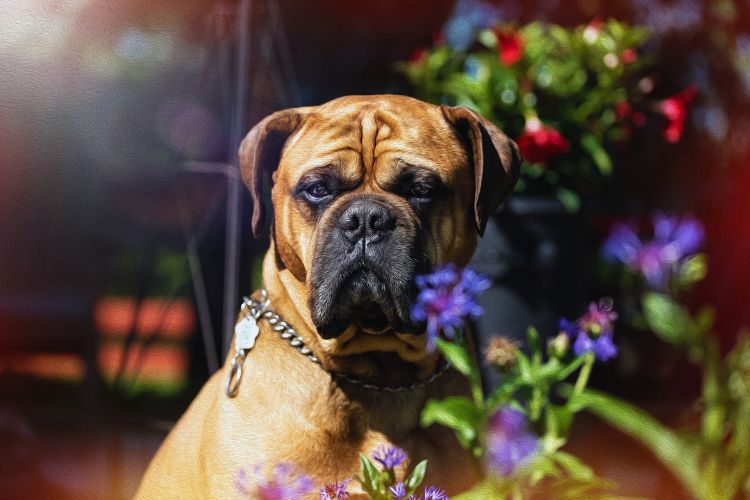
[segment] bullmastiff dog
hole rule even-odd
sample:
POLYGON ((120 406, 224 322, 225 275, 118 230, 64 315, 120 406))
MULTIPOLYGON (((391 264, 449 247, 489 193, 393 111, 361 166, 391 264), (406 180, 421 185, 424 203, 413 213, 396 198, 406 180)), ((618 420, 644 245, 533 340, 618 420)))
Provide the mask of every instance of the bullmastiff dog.
MULTIPOLYGON (((419 460, 429 459, 425 484, 438 484, 450 494, 470 488, 479 474, 451 431, 437 425, 421 428, 419 414, 428 399, 468 393, 468 386, 455 370, 441 370, 445 362, 425 348, 424 325, 414 324, 409 313, 415 294, 414 277, 444 263, 467 264, 490 216, 511 190, 519 173, 520 159, 516 144, 494 125, 467 108, 432 105, 403 95, 344 96, 319 106, 283 110, 266 117, 249 132, 239 149, 240 167, 253 201, 252 229, 256 236, 262 233, 267 219, 271 237, 261 272, 269 308, 302 339, 295 347, 261 318, 255 344, 244 359, 243 374, 234 398, 227 395, 227 379, 237 360, 232 349, 222 370, 213 375, 165 440, 147 470, 138 491, 137 498, 236 498, 238 471, 266 470, 278 463, 288 463, 320 485, 357 475, 360 452, 369 455, 379 446, 393 444, 406 450, 411 460, 396 471, 401 475, 419 460)), ((249 474, 244 490, 252 492, 257 475, 249 474)), ((349 491, 362 494, 352 482, 349 491)))

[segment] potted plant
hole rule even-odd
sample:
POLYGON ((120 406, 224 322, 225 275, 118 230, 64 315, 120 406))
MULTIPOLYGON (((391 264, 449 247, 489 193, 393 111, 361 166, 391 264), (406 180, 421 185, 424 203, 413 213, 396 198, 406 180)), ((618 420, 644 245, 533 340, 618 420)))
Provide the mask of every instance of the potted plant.
POLYGON ((605 191, 606 182, 615 167, 611 153, 648 122, 662 131, 658 141, 679 142, 687 114, 687 106, 697 92, 693 86, 666 100, 653 99, 654 79, 649 75, 655 58, 644 51, 647 29, 614 20, 595 19, 585 25, 571 27, 535 22, 526 25, 502 24, 486 29, 477 29, 472 42, 461 46, 445 42, 445 37, 437 36, 432 47, 417 49, 409 60, 399 66, 410 82, 417 97, 435 103, 466 106, 489 118, 517 142, 525 163, 515 193, 490 223, 472 265, 493 279, 493 286, 482 298, 488 312, 478 323, 481 338, 496 330, 519 338, 530 322, 545 330, 552 329, 559 314, 570 314, 581 307, 585 293, 580 276, 584 275, 587 216, 605 191))

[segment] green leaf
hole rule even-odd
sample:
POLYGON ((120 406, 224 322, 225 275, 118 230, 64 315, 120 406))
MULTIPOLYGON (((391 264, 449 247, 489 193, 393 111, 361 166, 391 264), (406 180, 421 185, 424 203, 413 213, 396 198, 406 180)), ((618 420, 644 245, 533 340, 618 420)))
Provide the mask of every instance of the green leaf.
POLYGON ((529 359, 528 356, 519 349, 515 349, 516 357, 516 365, 521 381, 528 383, 532 382, 535 377, 535 372, 529 359))
POLYGON ((672 431, 644 411, 624 401, 601 392, 588 389, 579 395, 578 399, 593 413, 606 422, 642 443, 675 475, 696 498, 704 498, 702 491, 702 475, 700 471, 698 459, 695 449, 682 440, 672 431))
POLYGON ((529 348, 532 354, 532 361, 536 367, 541 363, 541 356, 542 350, 538 330, 533 326, 528 326, 526 334, 529 348))
POLYGON ((497 38, 493 30, 486 29, 480 31, 477 36, 477 39, 480 43, 488 48, 493 48, 497 46, 497 38))
POLYGON ((545 417, 547 430, 556 436, 567 436, 574 417, 574 411, 567 405, 561 406, 550 404, 547 405, 545 412, 545 417))
POLYGON ((437 339, 437 346, 438 348, 446 359, 452 366, 455 369, 469 378, 478 376, 470 355, 465 348, 461 345, 441 339, 437 339))
POLYGON ((427 460, 423 460, 417 464, 407 478, 405 479, 404 484, 409 494, 413 493, 416 489, 422 482, 424 478, 428 461, 427 460))
POLYGON ((502 378, 499 384, 485 400, 485 409, 491 413, 499 407, 507 404, 509 400, 520 385, 520 375, 509 375, 502 378))
POLYGON ((607 175, 611 174, 612 170, 612 162, 609 155, 596 138, 596 137, 591 134, 584 134, 581 138, 581 144, 584 150, 588 152, 599 170, 602 174, 607 175))
POLYGON ((496 500, 507 497, 505 495, 499 494, 497 486, 493 478, 488 477, 469 490, 456 495, 451 496, 451 500, 496 500))
POLYGON ((463 447, 468 448, 473 444, 478 435, 478 430, 483 423, 483 411, 465 397, 453 396, 440 401, 434 400, 429 400, 422 411, 421 416, 421 425, 426 428, 433 423, 437 423, 453 429, 463 447))
POLYGON ((531 476, 531 484, 535 485, 547 476, 559 476, 559 469, 554 462, 547 455, 540 455, 530 464, 531 476))
POLYGON ((564 468, 567 473, 576 479, 584 481, 591 481, 595 476, 592 469, 572 454, 562 451, 558 451, 553 454, 554 460, 564 468))
POLYGON ((700 332, 706 335, 710 334, 713 327, 714 322, 715 318, 715 311, 713 307, 709 306, 705 306, 696 313, 695 319, 695 324, 699 332, 700 332))
POLYGON ((675 344, 683 344, 694 337, 695 327, 689 314, 685 308, 668 296, 654 292, 647 292, 643 297, 642 302, 645 318, 650 329, 663 340, 675 344))
POLYGON ((690 257, 683 262, 678 270, 677 277, 680 285, 685 286, 691 285, 704 279, 708 270, 707 256, 702 253, 690 257))
POLYGON ((574 192, 566 188, 559 186, 556 192, 556 196, 565 209, 569 213, 576 213, 580 209, 581 201, 579 196, 574 192))
POLYGON ((382 488, 382 481, 380 472, 364 454, 360 454, 360 466, 361 482, 364 489, 372 496, 382 488))

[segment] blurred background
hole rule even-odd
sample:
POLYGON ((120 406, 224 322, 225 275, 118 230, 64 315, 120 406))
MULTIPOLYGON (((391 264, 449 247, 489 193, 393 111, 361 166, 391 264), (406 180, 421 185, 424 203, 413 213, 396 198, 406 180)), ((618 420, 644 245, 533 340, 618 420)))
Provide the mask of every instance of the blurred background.
MULTIPOLYGON (((236 171, 236 146, 253 124, 275 109, 319 103, 346 94, 399 93, 445 103, 467 105, 488 114, 517 140, 528 134, 527 153, 542 155, 525 166, 522 186, 493 219, 473 263, 495 283, 483 300, 488 313, 477 326, 483 339, 496 332, 520 338, 528 323, 554 335, 558 316, 575 317, 594 298, 606 293, 627 305, 627 296, 598 251, 614 222, 626 220, 643 227, 655 212, 692 216, 703 225, 710 272, 683 298, 689 307, 710 303, 715 308, 715 331, 726 349, 750 319, 750 224, 746 217, 750 203, 750 3, 744 0, 635 0, 507 1, 435 0, 348 2, 337 0, 138 1, 132 0, 5 0, 0 3, 0 442, 0 481, 4 498, 125 498, 131 496, 152 454, 205 380, 221 364, 240 298, 260 284, 257 262, 268 242, 251 239, 248 197, 236 171), (533 50, 534 22, 551 23, 604 45, 601 68, 589 66, 577 87, 581 68, 565 69, 565 60, 534 64, 551 55, 533 50), (553 103, 570 101, 584 89, 600 106, 580 120, 553 103), (497 90, 497 101, 474 85, 496 75, 514 84, 497 90), (568 140, 536 136, 540 121, 557 127, 568 140), (585 86, 589 75, 606 72, 593 88, 585 86), (500 62, 481 59, 488 47, 500 62), (528 90, 538 83, 559 93, 528 90), (560 153, 560 168, 544 168, 560 153), (620 48, 606 49, 610 34, 620 48), (521 56, 531 65, 514 65, 521 56), (585 163, 591 170, 570 170, 585 163)), ((623 355, 599 371, 593 383, 635 401, 674 425, 684 424, 698 389, 698 376, 673 347, 631 326, 615 338, 623 355)), ((619 493, 659 498, 682 498, 684 493, 642 448, 591 419, 576 423, 572 447, 604 476, 619 482, 619 493)))

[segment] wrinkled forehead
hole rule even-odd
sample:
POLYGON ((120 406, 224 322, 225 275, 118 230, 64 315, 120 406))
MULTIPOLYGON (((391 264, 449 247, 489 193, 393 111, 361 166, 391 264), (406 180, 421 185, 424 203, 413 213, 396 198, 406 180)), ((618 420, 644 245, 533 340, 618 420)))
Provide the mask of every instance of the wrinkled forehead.
POLYGON ((437 106, 427 105, 418 106, 408 102, 399 106, 389 102, 373 102, 363 103, 354 102, 339 106, 331 107, 323 105, 307 116, 303 124, 287 141, 281 159, 280 170, 293 181, 309 169, 324 166, 338 167, 344 175, 354 178, 370 175, 377 167, 379 175, 387 175, 389 170, 397 170, 400 165, 414 165, 431 169, 446 183, 451 184, 458 167, 467 163, 466 152, 456 132, 446 120, 437 106))

